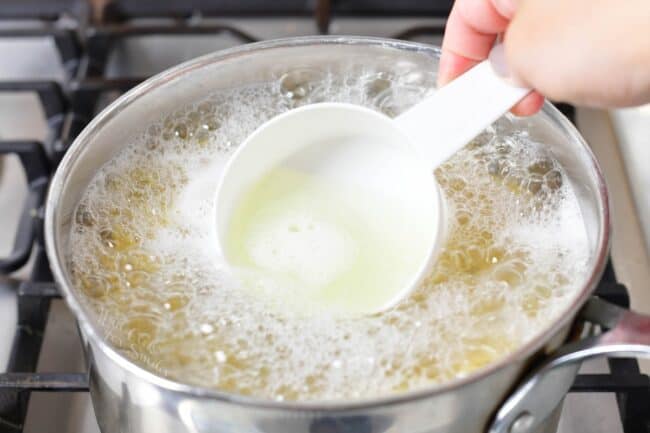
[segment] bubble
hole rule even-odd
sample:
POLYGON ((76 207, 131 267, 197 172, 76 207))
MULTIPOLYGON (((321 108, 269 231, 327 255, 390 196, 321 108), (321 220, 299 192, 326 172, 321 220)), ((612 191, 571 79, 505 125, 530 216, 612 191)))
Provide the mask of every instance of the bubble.
POLYGON ((201 116, 205 116, 214 113, 216 110, 216 106, 209 101, 205 101, 200 103, 197 106, 197 111, 201 116))
POLYGON ((506 158, 501 157, 497 157, 489 162, 487 166, 488 173, 493 176, 499 178, 503 178, 508 175, 513 166, 513 164, 506 158))
POLYGON ((218 363, 224 363, 227 361, 227 357, 225 353, 223 351, 219 350, 220 351, 215 352, 215 357, 218 363))
POLYGON ((557 190, 562 186, 563 182, 562 175, 559 170, 552 170, 546 173, 544 177, 545 183, 551 190, 557 190))
POLYGON ((197 143, 202 146, 207 145, 208 142, 210 138, 210 134, 207 131, 207 129, 201 129, 196 133, 196 137, 197 143))
POLYGON ((173 132, 174 136, 183 140, 187 138, 188 136, 188 129, 186 125, 184 124, 179 124, 174 127, 174 128, 173 132))
POLYGON ((471 218, 471 214, 469 212, 463 211, 458 211, 456 214, 456 219, 459 224, 464 225, 465 225, 470 222, 471 218))
POLYGON ((494 133, 492 129, 488 128, 472 140, 470 142, 467 146, 471 149, 475 149, 484 146, 490 143, 494 138, 494 133))
POLYGON ((211 334, 214 330, 213 326, 209 324, 202 324, 200 327, 200 329, 201 333, 206 334, 211 334))
POLYGON ((526 169, 531 173, 540 175, 544 175, 547 173, 553 168, 553 164, 552 160, 548 158, 544 158, 536 161, 529 165, 526 169))
POLYGON ((218 129, 220 125, 218 121, 215 119, 207 119, 201 126, 203 130, 210 131, 214 131, 218 129))
POLYGON ((393 83, 389 76, 385 73, 380 73, 373 76, 367 78, 367 84, 365 84, 365 91, 366 95, 370 98, 374 98, 391 87, 393 83))
POLYGON ((188 296, 181 294, 176 295, 171 295, 164 301, 163 306, 165 310, 172 312, 177 311, 181 309, 186 306, 189 301, 188 296))
MULTIPOLYGON (((346 74, 311 68, 293 68, 277 80, 229 90, 220 90, 162 117, 155 124, 147 125, 96 174, 75 211, 67 254, 73 282, 90 310, 94 312, 105 336, 127 357, 155 373, 178 381, 277 400, 325 400, 376 397, 438 384, 467 375, 507 355, 532 338, 558 316, 577 291, 584 276, 589 250, 577 201, 561 165, 538 144, 525 135, 508 116, 494 123, 434 173, 448 202, 450 225, 438 259, 424 283, 393 310, 367 317, 338 317, 300 314, 282 304, 264 301, 259 292, 286 288, 269 277, 232 269, 214 250, 212 197, 224 165, 238 145, 264 121, 293 107, 325 100, 352 102, 396 116, 434 89, 436 76, 409 63, 380 69, 355 63, 346 74)), ((323 228, 303 220, 282 226, 282 233, 297 237, 317 237, 323 228)), ((282 260, 283 249, 272 245, 263 257, 271 261, 282 260)))
POLYGON ((297 69, 289 72, 283 75, 280 80, 280 89, 283 96, 291 100, 301 100, 311 95, 323 79, 324 75, 321 71, 314 69, 306 69, 297 69))
POLYGON ((89 227, 93 226, 94 222, 94 218, 93 218, 92 214, 88 208, 82 204, 77 207, 75 214, 75 222, 79 225, 89 227))
POLYGON ((525 181, 525 175, 521 171, 517 170, 509 170, 507 174, 504 179, 504 183, 511 191, 516 193, 520 191, 525 181))
POLYGON ((538 194, 541 190, 544 182, 542 177, 538 175, 531 175, 527 180, 527 191, 532 194, 538 194))
POLYGON ((404 111, 412 106, 426 94, 426 90, 421 88, 410 86, 403 86, 401 87, 392 87, 388 88, 375 97, 374 104, 380 111, 390 117, 394 117, 400 114, 404 111))

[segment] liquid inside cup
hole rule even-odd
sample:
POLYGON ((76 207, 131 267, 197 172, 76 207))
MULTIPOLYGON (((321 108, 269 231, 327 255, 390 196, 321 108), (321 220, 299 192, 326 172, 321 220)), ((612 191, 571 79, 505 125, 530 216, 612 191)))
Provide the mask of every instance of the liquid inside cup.
POLYGON ((433 169, 425 164, 408 139, 386 116, 353 104, 314 104, 276 117, 249 136, 229 161, 220 180, 215 199, 217 239, 225 260, 239 270, 257 270, 260 278, 270 277, 277 283, 264 290, 265 296, 274 296, 280 302, 306 314, 311 312, 355 315, 374 314, 393 307, 417 286, 434 261, 444 238, 444 204, 433 176, 433 169))
MULTIPOLYGON (((518 120, 505 116, 435 172, 435 176, 446 197, 449 217, 447 238, 432 270, 418 290, 391 310, 368 317, 352 317, 314 308, 307 314, 271 295, 277 290, 289 290, 291 286, 268 269, 291 273, 292 284, 320 284, 341 270, 357 252, 350 239, 365 235, 364 216, 357 221, 338 221, 333 208, 340 207, 338 192, 302 181, 305 193, 292 198, 282 188, 297 180, 292 172, 271 173, 263 184, 277 188, 277 195, 263 188, 252 190, 238 211, 248 234, 230 239, 244 258, 236 270, 214 251, 212 200, 221 169, 238 144, 264 121, 295 106, 324 101, 352 102, 395 116, 433 90, 434 77, 419 71, 400 74, 354 66, 345 72, 306 69, 291 69, 279 80, 214 93, 149 125, 95 175, 77 208, 67 256, 74 285, 95 315, 109 341, 133 361, 159 374, 184 382, 277 400, 325 400, 376 397, 444 382, 467 375, 503 357, 547 327, 575 296, 586 274, 590 248, 575 194, 562 168, 542 144, 532 141, 518 120), (305 244, 314 244, 326 251, 319 261, 302 262, 291 250, 305 244), (283 228, 298 234, 292 247, 283 228), (308 203, 315 194, 324 197, 317 206, 308 203), (304 212, 284 213, 291 206, 304 212), (283 200, 296 202, 288 207, 283 200)), ((391 275, 391 266, 369 267, 379 280, 391 275)), ((408 245, 402 245, 390 254, 408 254, 408 245)))

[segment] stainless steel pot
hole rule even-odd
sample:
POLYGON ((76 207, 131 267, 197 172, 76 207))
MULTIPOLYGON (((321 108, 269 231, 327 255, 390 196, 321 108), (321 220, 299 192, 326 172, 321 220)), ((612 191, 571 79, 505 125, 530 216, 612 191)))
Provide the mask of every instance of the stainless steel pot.
POLYGON ((135 365, 108 344, 71 284, 64 254, 75 207, 96 171, 118 151, 128 138, 159 118, 160 114, 200 98, 210 91, 274 78, 294 67, 336 67, 349 64, 376 65, 386 69, 437 71, 439 49, 426 45, 388 40, 351 37, 315 37, 281 40, 243 46, 196 59, 159 74, 121 97, 94 119, 75 141, 61 163, 51 184, 46 211, 46 231, 47 251, 55 278, 79 322, 90 372, 91 395, 102 432, 238 432, 293 433, 303 432, 364 433, 402 432, 415 433, 469 433, 473 432, 510 433, 554 431, 561 402, 574 378, 580 359, 599 355, 650 355, 650 319, 615 307, 590 296, 601 275, 608 254, 609 220, 607 192, 602 174, 592 153, 573 126, 551 105, 546 104, 539 115, 520 121, 533 138, 552 144, 550 149, 565 168, 577 194, 591 243, 590 273, 577 297, 560 319, 532 341, 501 361, 469 376, 444 385, 372 400, 317 403, 267 401, 174 382, 157 376, 135 365), (602 335, 563 345, 570 331, 581 320, 592 321, 612 329, 602 335), (533 373, 528 370, 533 360, 543 362, 533 373))

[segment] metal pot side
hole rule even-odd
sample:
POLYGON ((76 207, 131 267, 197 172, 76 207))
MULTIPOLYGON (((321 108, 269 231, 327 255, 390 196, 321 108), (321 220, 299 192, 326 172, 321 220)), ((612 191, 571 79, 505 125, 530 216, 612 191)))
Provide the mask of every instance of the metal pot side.
MULTIPOLYGON (((234 395, 175 382, 157 376, 132 363, 108 344, 71 285, 65 261, 66 243, 76 205, 97 170, 114 155, 129 138, 177 107, 201 98, 212 91, 279 77, 293 67, 337 68, 352 62, 361 65, 382 65, 389 69, 437 71, 439 50, 427 45, 383 39, 351 37, 308 37, 265 42, 214 53, 183 64, 157 75, 124 95, 99 114, 77 138, 62 161, 51 184, 46 206, 46 237, 47 251, 56 281, 79 322, 90 371, 91 395, 102 432, 262 432, 267 433, 330 432, 381 433, 385 432, 432 433, 468 433, 485 431, 493 415, 534 358, 553 351, 564 342, 577 312, 590 295, 599 280, 607 258, 609 235, 608 199, 604 180, 594 156, 573 126, 551 104, 546 104, 541 113, 531 118, 516 120, 535 139, 550 144, 552 152, 565 168, 577 194, 591 243, 590 274, 576 298, 559 320, 536 338, 499 362, 466 377, 444 385, 371 400, 324 402, 278 402, 234 395)), ((558 406, 536 431, 554 431, 557 423, 558 406)), ((561 370, 561 383, 572 383, 578 366, 561 370)), ((567 390, 559 386, 557 401, 567 390)))

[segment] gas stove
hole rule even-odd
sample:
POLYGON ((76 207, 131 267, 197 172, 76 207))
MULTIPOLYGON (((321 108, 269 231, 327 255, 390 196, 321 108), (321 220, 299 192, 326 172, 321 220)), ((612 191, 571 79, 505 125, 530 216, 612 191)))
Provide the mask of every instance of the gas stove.
MULTIPOLYGON (((439 44, 451 1, 373 1, 285 0, 273 2, 251 1, 90 1, 5 0, 0 8, 0 166, 0 224, 0 321, 0 433, 56 431, 63 433, 99 432, 88 394, 87 376, 75 320, 59 296, 43 249, 42 226, 43 201, 50 177, 71 142, 96 113, 125 91, 155 73, 173 65, 208 52, 263 39, 326 33, 390 37, 439 44)), ((611 190, 614 239, 611 259, 596 294, 623 307, 642 298, 650 277, 649 264, 623 161, 607 112, 563 106, 559 107, 576 124, 601 160, 611 190)), ((566 400, 558 431, 562 433, 642 433, 650 431, 650 382, 635 359, 608 359, 585 363, 566 400)))

